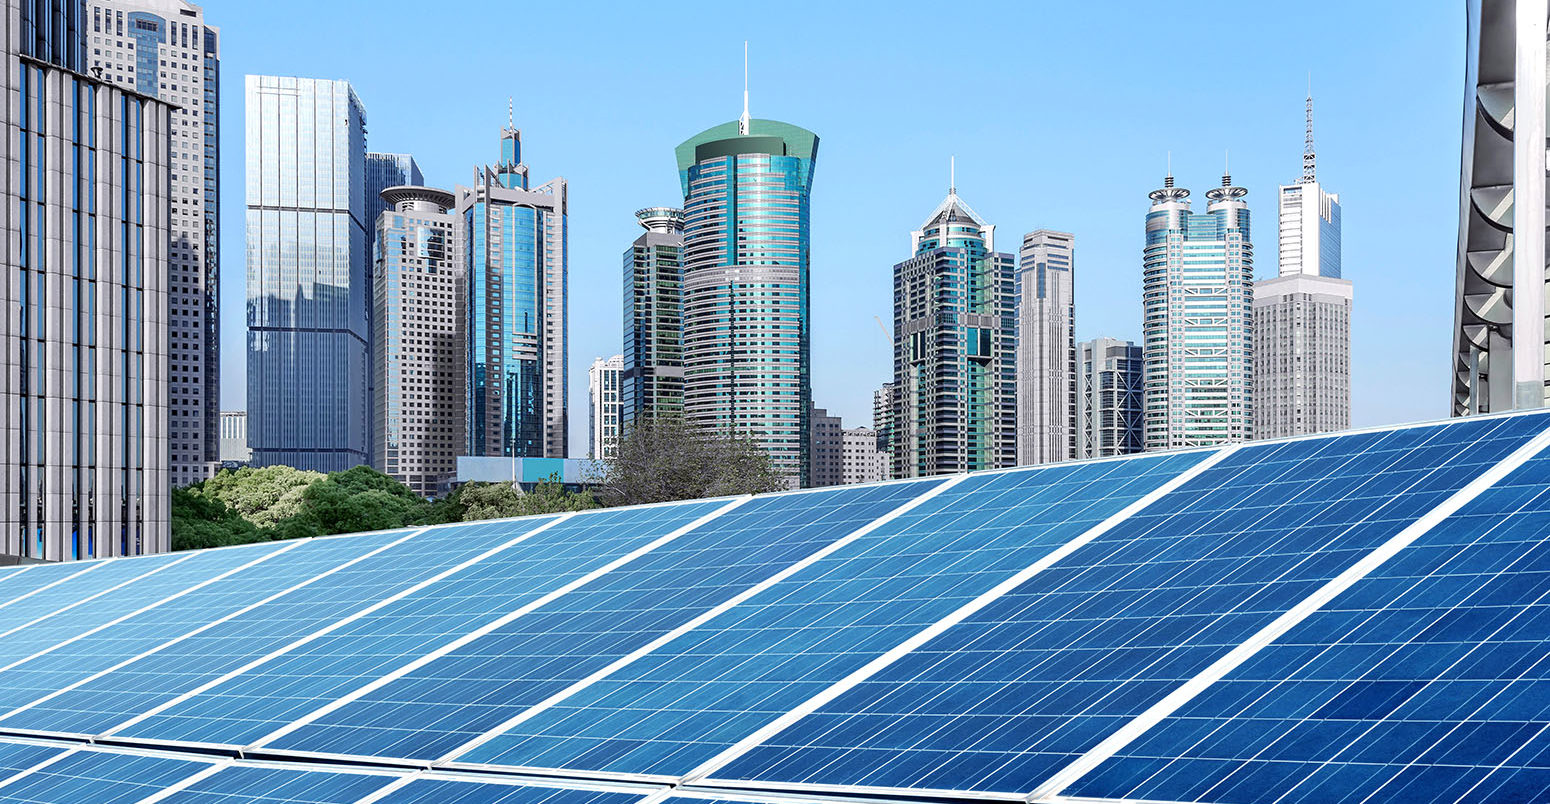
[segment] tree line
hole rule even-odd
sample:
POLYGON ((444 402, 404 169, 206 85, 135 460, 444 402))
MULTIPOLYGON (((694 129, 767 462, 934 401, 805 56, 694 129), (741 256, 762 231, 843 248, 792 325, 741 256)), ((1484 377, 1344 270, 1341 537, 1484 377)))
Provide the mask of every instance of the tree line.
POLYGON ((526 492, 511 483, 466 483, 440 499, 424 499, 393 478, 366 466, 326 474, 283 466, 223 470, 207 480, 172 491, 171 528, 174 551, 257 542, 581 510, 593 508, 769 492, 785 488, 785 481, 750 435, 699 427, 677 415, 640 420, 623 435, 614 456, 601 461, 597 476, 588 479, 586 491, 569 491, 555 476, 526 492))

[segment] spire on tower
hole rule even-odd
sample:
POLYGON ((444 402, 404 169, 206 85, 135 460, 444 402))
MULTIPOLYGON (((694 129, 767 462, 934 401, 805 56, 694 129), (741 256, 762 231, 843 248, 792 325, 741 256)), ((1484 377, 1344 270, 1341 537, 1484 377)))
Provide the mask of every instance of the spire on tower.
POLYGON ((745 136, 750 133, 749 99, 748 86, 748 43, 745 39, 744 46, 744 79, 743 102, 743 111, 739 121, 739 134, 745 136))
POLYGON ((512 96, 508 96, 508 128, 514 128, 514 105, 512 96))
POLYGON ((1306 127, 1305 136, 1305 148, 1303 158, 1303 170, 1301 179, 1299 183, 1314 183, 1316 179, 1315 163, 1316 165, 1313 128, 1313 100, 1311 96, 1311 74, 1310 72, 1308 93, 1305 104, 1306 127))
POLYGON ((955 167, 955 156, 950 156, 950 171, 949 194, 951 195, 956 194, 955 167))

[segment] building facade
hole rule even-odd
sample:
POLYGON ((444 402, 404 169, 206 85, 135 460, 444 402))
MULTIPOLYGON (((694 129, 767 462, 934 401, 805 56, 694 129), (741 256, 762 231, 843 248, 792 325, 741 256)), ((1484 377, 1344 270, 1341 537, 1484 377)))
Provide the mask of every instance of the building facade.
POLYGON ((1306 127, 1302 177, 1296 183, 1279 187, 1279 276, 1256 282, 1254 290, 1254 438, 1278 438, 1348 429, 1350 425, 1352 282, 1343 278, 1341 260, 1341 211, 1338 195, 1326 192, 1317 178, 1313 135, 1312 94, 1306 99, 1306 127))
POLYGON ((245 464, 250 460, 251 454, 247 444, 247 415, 245 411, 222 411, 220 415, 220 463, 245 464))
POLYGON ((1223 175, 1222 186, 1209 190, 1206 214, 1193 214, 1186 189, 1175 187, 1170 174, 1164 188, 1151 192, 1143 260, 1146 449, 1151 450, 1186 448, 1247 440, 1253 429, 1252 256, 1247 190, 1233 185, 1230 175, 1223 175))
POLYGON ((809 416, 810 432, 808 484, 813 487, 841 485, 844 481, 844 431, 842 417, 828 415, 826 409, 814 408, 809 416))
POLYGON ((636 211, 637 220, 646 229, 624 253, 623 266, 624 277, 623 364, 620 393, 622 422, 627 426, 638 418, 683 415, 683 302, 682 297, 683 211, 675 208, 655 207, 636 211))
POLYGON ((425 497, 437 496, 448 491, 466 442, 465 417, 466 325, 466 261, 463 219, 451 210, 456 200, 452 192, 420 186, 402 186, 385 189, 380 195, 392 206, 375 220, 373 256, 373 466, 425 497))
POLYGON ((1074 236, 1068 233, 1042 229, 1024 235, 1015 285, 1018 326, 1016 344, 1018 464, 1027 465, 1069 460, 1077 455, 1076 417, 1077 409, 1074 284, 1074 236))
POLYGON ((885 467, 886 479, 893 479, 893 447, 894 417, 896 416, 897 386, 891 382, 886 382, 873 393, 873 429, 876 435, 876 448, 887 458, 885 467))
POLYGON ((589 370, 589 458, 600 460, 616 457, 619 441, 623 434, 622 423, 621 389, 624 360, 622 354, 607 358, 596 358, 589 370))
POLYGON ((1550 398, 1547 388, 1546 266, 1547 139, 1546 38, 1546 0, 1466 0, 1467 34, 1451 398, 1453 416, 1543 407, 1550 398))
POLYGON ((138 80, 90 72, 91 18, 82 0, 40 3, 0 0, 0 45, 4 51, 0 82, 9 113, 1 118, 0 222, 8 235, 0 244, 8 280, 0 285, 0 413, 0 553, 46 560, 67 560, 161 552, 169 550, 169 278, 172 273, 172 173, 175 114, 169 102, 137 90, 138 80))
POLYGON ((409 186, 420 187, 425 185, 421 170, 411 154, 402 154, 369 152, 365 155, 366 207, 366 224, 374 230, 381 214, 395 208, 382 197, 383 191, 391 187, 409 186))
POLYGON ((757 442, 792 487, 808 485, 809 416, 811 408, 809 301, 810 194, 818 142, 816 134, 786 123, 748 118, 746 108, 742 119, 705 130, 676 147, 676 156, 684 198, 683 315, 684 343, 684 411, 689 421, 712 430, 742 432, 757 442))
POLYGON ((168 288, 169 360, 169 432, 171 484, 181 486, 207 478, 219 461, 219 291, 220 257, 219 192, 220 32, 206 23, 202 7, 180 0, 89 0, 91 74, 145 96, 165 100, 171 107, 171 202, 168 288))
POLYGON ((372 411, 371 372, 371 269, 364 198, 365 109, 347 81, 249 75, 246 81, 246 138, 247 381, 249 440, 254 466, 283 465, 329 473, 371 463, 372 411))
POLYGON ((568 446, 567 390, 568 220, 567 182, 561 177, 530 190, 528 168, 522 161, 520 131, 509 125, 501 131, 501 162, 476 170, 475 187, 457 187, 457 211, 466 225, 468 270, 467 455, 565 458, 568 446))
POLYGON ((1144 350, 1131 342, 1108 338, 1099 338, 1079 343, 1078 415, 1076 425, 1078 457, 1083 459, 1107 457, 1140 452, 1145 448, 1144 390, 1144 350))
POLYGON ((891 419, 894 477, 905 478, 1014 466, 1017 460, 1014 259, 1010 254, 995 251, 994 230, 952 190, 912 236, 913 257, 894 266, 894 413, 891 419))
POLYGON ((889 479, 889 455, 878 447, 878 434, 873 427, 845 428, 842 433, 842 471, 841 484, 845 485, 883 481, 889 479))

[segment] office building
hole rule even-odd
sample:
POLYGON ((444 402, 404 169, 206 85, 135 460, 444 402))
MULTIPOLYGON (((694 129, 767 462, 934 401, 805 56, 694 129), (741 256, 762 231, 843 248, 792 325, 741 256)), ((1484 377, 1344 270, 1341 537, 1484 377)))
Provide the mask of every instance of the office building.
POLYGON ((792 487, 807 485, 809 425, 811 403, 809 305, 810 193, 819 139, 813 132, 785 123, 748 117, 746 97, 741 119, 707 129, 677 146, 676 157, 684 197, 683 316, 684 342, 684 410, 691 423, 719 431, 737 431, 755 440, 792 487))
POLYGON ((1024 235, 1014 289, 1017 309, 1016 366, 1018 464, 1025 465, 1060 461, 1075 458, 1077 443, 1075 423, 1077 413, 1076 360, 1074 333, 1074 238, 1072 234, 1042 229, 1024 235))
POLYGON ((1247 190, 1233 185, 1229 174, 1222 177, 1222 185, 1209 191, 1206 214, 1193 214, 1187 189, 1176 187, 1170 172, 1163 188, 1151 192, 1143 260, 1146 449, 1157 450, 1202 446, 1246 440, 1253 434, 1252 339, 1253 268, 1247 190))
POLYGON ((409 186, 420 187, 426 185, 422 173, 412 155, 368 152, 365 156, 366 196, 366 223, 374 230, 380 215, 394 207, 383 198, 382 192, 391 187, 409 186))
POLYGON ((465 219, 468 254, 468 452, 469 456, 567 457, 567 278, 568 208, 566 180, 557 178, 536 188, 529 188, 529 168, 522 162, 521 133, 510 123, 501 132, 501 161, 475 170, 475 187, 457 187, 457 213, 465 219))
POLYGON ((842 417, 828 415, 826 409, 814 408, 809 416, 810 432, 808 483, 813 487, 841 485, 844 481, 844 431, 842 417))
POLYGON ((399 186, 381 191, 382 198, 392 206, 374 222, 373 328, 374 466, 425 497, 446 493, 457 470, 456 460, 466 445, 465 380, 467 350, 466 261, 463 219, 452 211, 456 198, 450 192, 421 186, 399 186))
POLYGON ((1453 333, 1451 409, 1454 416, 1543 407, 1547 400, 1546 261, 1547 156, 1546 39, 1546 0, 1466 0, 1467 30, 1455 309, 1453 333))
POLYGON ((0 138, 0 226, 7 234, 0 247, 8 278, 0 288, 0 429, 0 554, 55 561, 161 552, 169 549, 169 278, 173 275, 172 174, 175 123, 184 122, 167 100, 140 91, 136 80, 89 72, 90 16, 81 0, 41 3, 0 0, 0 47, 4 48, 0 85, 8 104, 0 138))
POLYGON ((589 369, 589 458, 603 460, 614 458, 622 435, 621 378, 624 366, 624 359, 620 354, 609 358, 596 358, 589 369))
POLYGON ((1109 338, 1098 338, 1079 343, 1078 413, 1076 427, 1079 459, 1100 458, 1144 451, 1144 357, 1142 348, 1130 342, 1109 338))
POLYGON ((247 381, 249 441, 254 466, 280 465, 329 472, 371 463, 372 412, 371 375, 371 266, 364 191, 365 109, 347 81, 250 75, 246 80, 246 127, 247 381))
POLYGON ((221 464, 245 464, 250 460, 251 454, 247 444, 247 415, 245 411, 222 411, 220 415, 220 451, 219 456, 221 464))
POLYGON ((683 211, 675 208, 655 207, 636 211, 636 218, 645 230, 623 254, 624 298, 623 370, 620 389, 622 422, 626 427, 639 418, 683 415, 683 312, 682 293, 683 211))
POLYGON ((994 227, 978 215, 950 188, 948 195, 912 236, 913 257, 894 266, 894 354, 896 398, 892 428, 894 477, 905 478, 1013 466, 1017 459, 1014 257, 995 250, 994 227))
POLYGON ((893 479, 892 466, 894 421, 897 415, 897 386, 892 382, 886 382, 873 393, 873 428, 876 433, 877 449, 889 457, 887 470, 889 479, 893 479))
POLYGON ((90 74, 145 96, 161 99, 170 105, 171 204, 168 287, 169 361, 169 443, 172 486, 183 486, 206 478, 219 461, 218 423, 220 395, 219 336, 220 216, 220 32, 206 23, 203 7, 180 0, 89 0, 90 74))
POLYGON ((889 457, 887 453, 879 449, 877 431, 870 427, 844 428, 842 432, 842 470, 841 485, 878 482, 889 479, 889 457))
POLYGON ((1350 425, 1352 282, 1343 278, 1341 262, 1341 211, 1338 195, 1326 192, 1317 178, 1313 131, 1312 94, 1306 100, 1306 126, 1302 176, 1296 183, 1279 187, 1279 276, 1255 282, 1253 304, 1255 438, 1277 438, 1347 429, 1350 425))

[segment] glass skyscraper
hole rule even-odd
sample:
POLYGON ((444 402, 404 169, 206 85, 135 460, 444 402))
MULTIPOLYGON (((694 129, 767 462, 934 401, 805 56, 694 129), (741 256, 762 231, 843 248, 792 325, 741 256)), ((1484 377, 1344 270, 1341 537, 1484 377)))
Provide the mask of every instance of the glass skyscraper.
POLYGON ((468 329, 470 338, 466 372, 468 456, 567 458, 567 270, 568 252, 567 185, 563 177, 529 190, 527 166, 522 162, 520 131, 509 125, 501 131, 501 162, 476 170, 476 187, 457 187, 457 213, 464 218, 467 239, 468 329))
POLYGON ((254 465, 287 465, 316 471, 338 471, 371 462, 371 266, 365 217, 365 109, 347 81, 249 75, 246 84, 246 224, 249 441, 254 465))
POLYGON ((623 368, 620 380, 621 424, 626 427, 638 418, 683 414, 683 302, 682 297, 683 211, 675 208, 657 207, 639 210, 635 215, 645 230, 624 253, 623 266, 624 281, 623 368))
POLYGON ((382 191, 392 187, 407 186, 424 187, 423 175, 413 155, 369 152, 365 155, 366 197, 367 212, 365 219, 369 231, 373 231, 381 214, 394 208, 382 198, 382 191))
POLYGON ((1248 190, 1233 185, 1229 175, 1223 175, 1222 186, 1209 191, 1206 215, 1193 214, 1186 189, 1175 187, 1170 174, 1163 188, 1150 193, 1152 203, 1146 217, 1143 262, 1143 322, 1145 366, 1145 441, 1147 450, 1186 448, 1247 440, 1253 429, 1253 346, 1252 342, 1253 266, 1249 211, 1243 199, 1248 190))
POLYGON ((787 123, 749 118, 745 112, 742 119, 707 129, 677 146, 676 156, 684 198, 683 314, 684 324, 684 407, 686 416, 699 426, 747 434, 760 445, 792 486, 807 485, 808 418, 811 410, 809 298, 810 193, 819 138, 814 133, 787 123))

